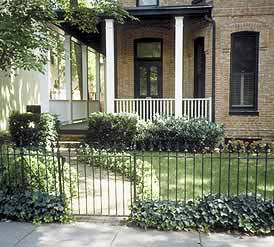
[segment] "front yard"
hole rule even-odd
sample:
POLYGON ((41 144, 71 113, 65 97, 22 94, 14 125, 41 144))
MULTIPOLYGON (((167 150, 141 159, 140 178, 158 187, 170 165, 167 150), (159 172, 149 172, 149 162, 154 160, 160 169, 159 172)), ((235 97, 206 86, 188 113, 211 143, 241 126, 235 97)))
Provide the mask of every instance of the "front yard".
POLYGON ((267 154, 267 161, 266 154, 253 154, 247 155, 246 153, 236 154, 223 153, 221 156, 217 153, 212 154, 185 154, 181 153, 179 154, 171 153, 147 152, 142 154, 138 154, 137 157, 145 160, 152 164, 152 167, 156 174, 159 181, 159 199, 164 200, 186 200, 193 199, 211 193, 218 193, 231 195, 235 195, 243 193, 250 193, 259 194, 269 199, 273 199, 274 179, 274 163, 273 165, 274 158, 273 154, 267 154))

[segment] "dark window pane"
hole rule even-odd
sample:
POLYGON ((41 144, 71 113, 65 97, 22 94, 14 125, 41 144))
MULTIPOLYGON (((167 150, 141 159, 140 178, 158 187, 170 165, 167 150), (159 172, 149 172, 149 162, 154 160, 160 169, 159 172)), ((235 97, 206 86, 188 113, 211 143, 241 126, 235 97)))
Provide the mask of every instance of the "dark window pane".
POLYGON ((153 65, 150 69, 150 81, 151 85, 150 83, 151 89, 151 96, 158 96, 159 94, 159 90, 158 88, 159 84, 158 86, 159 78, 158 67, 154 66, 153 65))
POLYGON ((157 0, 139 0, 139 6, 146 6, 157 5, 157 0))
POLYGON ((161 56, 161 43, 159 42, 144 42, 142 43, 138 43, 137 46, 137 57, 140 58, 160 58, 161 56))
POLYGON ((258 33, 252 32, 244 32, 240 33, 232 34, 232 52, 231 50, 232 57, 231 86, 230 85, 231 95, 230 103, 232 108, 243 107, 254 108, 256 103, 256 84, 258 61, 257 57, 258 51, 258 33))
POLYGON ((147 96, 147 71, 146 67, 142 67, 141 65, 140 70, 140 96, 147 96))

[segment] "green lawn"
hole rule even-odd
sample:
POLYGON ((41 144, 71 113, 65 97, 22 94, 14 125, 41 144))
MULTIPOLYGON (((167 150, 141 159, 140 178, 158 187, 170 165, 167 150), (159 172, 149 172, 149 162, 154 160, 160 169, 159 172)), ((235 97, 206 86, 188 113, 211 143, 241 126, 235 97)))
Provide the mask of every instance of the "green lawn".
POLYGON ((274 155, 270 153, 267 157, 267 163, 265 154, 259 154, 257 159, 256 154, 249 155, 248 160, 246 154, 241 154, 238 158, 238 154, 231 154, 231 158, 229 163, 229 154, 223 153, 221 160, 219 154, 196 154, 195 157, 191 154, 180 154, 176 157, 174 153, 169 154, 165 153, 160 154, 157 152, 149 152, 142 154, 138 154, 137 158, 145 160, 152 164, 151 167, 156 174, 159 181, 159 188, 151 188, 159 190, 158 199, 167 200, 186 200, 195 198, 210 193, 223 193, 233 195, 240 193, 252 192, 263 195, 267 198, 272 199, 274 195, 274 155))

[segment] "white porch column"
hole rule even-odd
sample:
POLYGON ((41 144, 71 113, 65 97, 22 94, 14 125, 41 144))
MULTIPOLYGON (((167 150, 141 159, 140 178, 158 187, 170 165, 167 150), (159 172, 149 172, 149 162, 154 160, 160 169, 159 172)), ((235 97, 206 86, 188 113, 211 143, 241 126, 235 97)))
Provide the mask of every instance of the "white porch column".
POLYGON ((100 99, 100 90, 101 92, 100 85, 100 53, 96 52, 96 100, 99 101, 100 99))
POLYGON ((114 20, 112 19, 107 19, 105 20, 106 26, 105 28, 106 32, 106 78, 105 89, 105 104, 106 112, 110 113, 114 113, 114 107, 115 87, 115 68, 114 47, 114 20))
POLYGON ((184 17, 182 16, 178 16, 180 17, 175 17, 175 116, 182 116, 182 112, 183 86, 183 70, 184 66, 183 61, 184 51, 184 17))
POLYGON ((72 112, 72 86, 71 67, 71 36, 69 35, 65 35, 65 46, 64 44, 65 50, 65 72, 66 90, 66 100, 68 100, 67 115, 67 119, 68 123, 72 123, 73 119, 72 112))
POLYGON ((87 101, 86 102, 86 110, 85 114, 88 119, 89 115, 89 110, 88 93, 88 49, 86 45, 83 45, 81 46, 82 50, 82 71, 83 95, 83 100, 87 101))
POLYGON ((86 45, 82 45, 82 71, 83 87, 83 100, 87 100, 88 98, 88 60, 87 47, 86 45))

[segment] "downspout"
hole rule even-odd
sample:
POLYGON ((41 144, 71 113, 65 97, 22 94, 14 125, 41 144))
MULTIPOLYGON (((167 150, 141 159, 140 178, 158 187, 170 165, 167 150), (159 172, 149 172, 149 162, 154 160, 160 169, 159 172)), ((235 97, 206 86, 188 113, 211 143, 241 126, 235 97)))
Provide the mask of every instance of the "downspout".
POLYGON ((212 24, 212 121, 215 122, 215 101, 216 95, 215 97, 216 79, 216 24, 215 20, 211 17, 206 16, 204 17, 206 21, 212 24))

